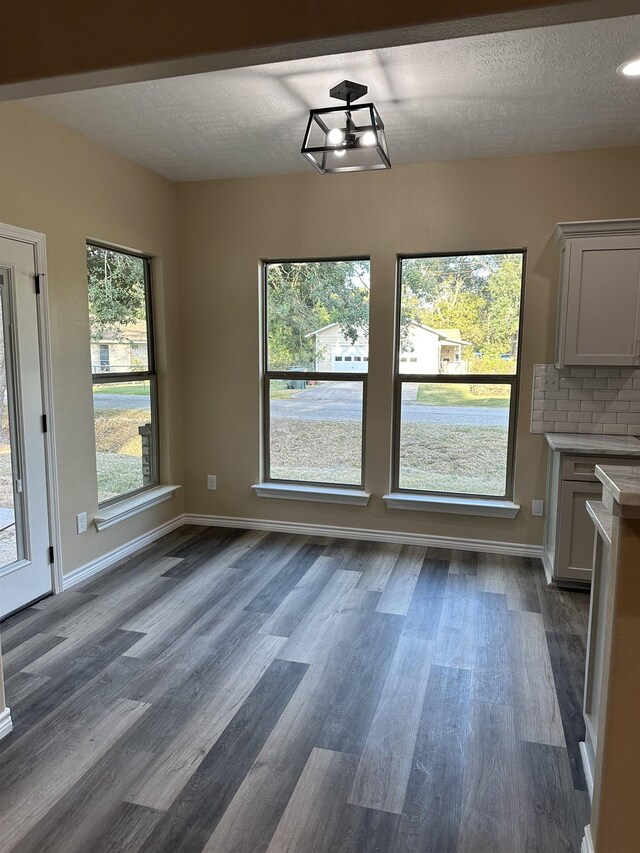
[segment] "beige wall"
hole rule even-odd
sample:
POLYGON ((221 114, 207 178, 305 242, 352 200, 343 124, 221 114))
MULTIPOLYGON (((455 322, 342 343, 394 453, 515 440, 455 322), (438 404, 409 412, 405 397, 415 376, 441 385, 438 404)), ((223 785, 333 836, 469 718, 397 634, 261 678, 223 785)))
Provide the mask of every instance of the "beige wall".
POLYGON ((179 308, 176 258, 175 187, 165 179, 97 145, 82 136, 19 105, 0 105, 0 222, 46 233, 56 430, 64 568, 67 572, 155 527, 183 511, 182 490, 173 499, 99 534, 90 524, 88 533, 78 536, 75 529, 75 514, 87 510, 90 519, 98 511, 91 383, 85 240, 92 238, 146 252, 157 258, 154 267, 154 286, 158 364, 160 383, 161 466, 163 482, 182 483, 182 417, 180 373, 179 308))
POLYGON ((531 499, 545 497, 546 451, 543 437, 528 434, 533 364, 553 359, 559 254, 551 235, 558 220, 637 217, 640 194, 640 150, 623 149, 550 155, 398 166, 388 172, 330 176, 304 174, 279 177, 180 184, 177 188, 183 328, 185 479, 187 505, 189 512, 392 530, 535 544, 542 543, 543 520, 531 517, 531 499), (515 520, 485 519, 387 510, 380 497, 389 489, 390 467, 394 281, 396 252, 463 251, 519 247, 528 249, 521 394, 519 403, 515 498, 523 507, 515 520), (249 487, 260 479, 260 437, 258 259, 362 255, 371 255, 371 318, 366 487, 374 494, 368 508, 299 503, 256 498, 249 487), (205 474, 218 474, 218 491, 206 492, 205 474))

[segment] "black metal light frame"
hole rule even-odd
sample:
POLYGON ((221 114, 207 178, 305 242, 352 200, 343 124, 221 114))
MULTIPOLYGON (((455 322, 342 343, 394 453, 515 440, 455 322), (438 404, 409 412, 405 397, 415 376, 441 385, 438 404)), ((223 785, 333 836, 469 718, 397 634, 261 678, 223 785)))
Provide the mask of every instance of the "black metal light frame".
POLYGON ((367 93, 367 87, 350 81, 344 81, 330 90, 331 97, 346 101, 346 106, 331 107, 311 110, 301 151, 318 172, 325 174, 386 169, 391 168, 383 121, 373 103, 358 104, 353 107, 353 111, 366 111, 368 116, 365 124, 355 124, 351 116, 352 103, 367 93), (337 152, 354 152, 352 151, 376 152, 380 162, 361 164, 329 165, 328 156, 337 152), (330 129, 323 117, 344 112, 346 124, 345 141, 337 144, 330 144, 326 142, 330 129), (325 137, 325 145, 310 145, 310 139, 315 125, 325 137), (376 142, 372 145, 365 145, 361 143, 362 135, 370 130, 375 136, 376 142))

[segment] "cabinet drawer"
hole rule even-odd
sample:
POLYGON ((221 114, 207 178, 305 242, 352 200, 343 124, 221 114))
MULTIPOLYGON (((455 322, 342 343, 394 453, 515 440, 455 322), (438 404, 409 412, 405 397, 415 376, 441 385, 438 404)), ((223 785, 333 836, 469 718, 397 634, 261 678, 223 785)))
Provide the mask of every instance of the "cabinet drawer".
POLYGON ((561 476, 562 480, 578 481, 585 482, 598 482, 595 472, 596 465, 623 465, 627 466, 640 465, 640 458, 634 457, 609 457, 567 456, 563 459, 561 476))

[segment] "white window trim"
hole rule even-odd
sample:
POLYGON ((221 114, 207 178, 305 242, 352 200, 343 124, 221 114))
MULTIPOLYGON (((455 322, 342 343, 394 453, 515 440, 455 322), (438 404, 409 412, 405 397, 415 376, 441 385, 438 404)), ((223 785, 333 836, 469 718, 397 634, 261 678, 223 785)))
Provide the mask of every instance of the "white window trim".
POLYGON ((394 509, 480 516, 511 518, 515 518, 520 508, 518 504, 505 500, 482 498, 450 496, 424 495, 412 493, 393 492, 383 496, 387 508, 394 509))
POLYGON ((160 503, 172 498, 174 493, 182 486, 176 485, 164 485, 150 488, 132 497, 125 498, 115 503, 99 509, 99 513, 94 519, 95 526, 98 531, 102 531, 160 503))
POLYGON ((335 487, 267 482, 269 483, 254 484, 251 488, 258 497, 319 502, 326 503, 355 505, 360 506, 368 506, 371 494, 361 489, 354 489, 335 487))

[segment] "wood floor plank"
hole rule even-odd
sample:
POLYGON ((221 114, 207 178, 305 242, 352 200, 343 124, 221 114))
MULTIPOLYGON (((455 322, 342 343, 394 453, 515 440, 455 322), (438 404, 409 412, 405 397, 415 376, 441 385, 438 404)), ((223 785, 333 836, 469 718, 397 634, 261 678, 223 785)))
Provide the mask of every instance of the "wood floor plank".
POLYGON ((577 791, 572 788, 572 779, 566 749, 535 743, 519 742, 518 747, 518 757, 522 771, 520 775, 523 793, 521 816, 523 823, 522 849, 536 853, 575 853, 580 849, 585 827, 589 820, 589 799, 586 791, 577 791))
POLYGON ((527 558, 518 558, 506 555, 483 553, 478 555, 478 578, 481 589, 488 592, 503 594, 507 596, 509 609, 541 613, 540 603, 536 581, 536 572, 541 572, 541 565, 539 560, 535 566, 534 561, 527 558))
POLYGON ((345 803, 357 766, 357 756, 315 748, 311 753, 290 800, 270 843, 267 853, 306 853, 311 850, 318 851, 332 850, 330 839, 337 834, 345 803))
POLYGON ((281 603, 321 555, 324 551, 324 546, 315 544, 305 544, 289 559, 272 579, 268 581, 245 607, 247 609, 271 614, 281 603))
POLYGON ((434 640, 438 631, 449 578, 450 552, 442 549, 427 549, 406 615, 403 630, 403 635, 421 637, 427 639, 434 640))
POLYGON ((405 616, 409 608, 427 549, 417 546, 403 546, 399 556, 395 563, 391 574, 383 591, 377 607, 378 612, 405 616))
POLYGON ((50 627, 92 599, 95 596, 79 592, 75 589, 65 591, 65 595, 53 595, 34 606, 19 613, 0 623, 0 631, 3 656, 37 634, 54 634, 50 627), (22 613, 28 614, 29 619, 19 619, 22 613))
MULTIPOLYGON (((149 763, 152 755, 123 749, 116 743, 58 800, 54 807, 41 818, 14 849, 13 853, 38 853, 45 850, 51 853, 84 853, 89 850, 100 850, 99 841, 117 822, 124 819, 121 806, 122 795, 149 763)), ((142 827, 138 825, 133 834, 130 815, 126 834, 130 843, 135 835, 139 837, 142 827)), ((145 814, 142 823, 151 831, 148 820, 149 815, 145 814)), ((107 849, 118 849, 112 838, 107 849)), ((155 812, 153 823, 157 822, 161 816, 161 812, 155 812)))
MULTIPOLYGON (((0 794, 0 812, 3 816, 4 827, 0 842, 0 853, 11 850, 53 806, 147 709, 148 705, 128 700, 116 700, 110 708, 97 710, 92 719, 72 720, 65 731, 51 731, 41 763, 18 775, 13 772, 10 783, 0 794)), ((13 756, 8 753, 4 757, 5 766, 13 756)), ((20 748, 18 741, 13 748, 20 748)))
POLYGON ((398 853, 456 853, 462 806, 463 780, 470 733, 470 691, 471 673, 467 670, 432 666, 418 730, 411 771, 402 815, 392 849, 398 853))
POLYGON ((284 640, 278 637, 263 636, 250 649, 244 661, 234 667, 232 672, 220 681, 214 694, 201 703, 196 703, 195 711, 183 718, 176 736, 170 738, 151 764, 124 797, 131 802, 156 809, 168 809, 242 706, 273 661, 284 640))
POLYGON ((451 559, 448 571, 452 574, 472 575, 477 576, 478 556, 477 552, 458 550, 454 548, 451 552, 451 559))
POLYGON ((566 747, 560 711, 543 622, 541 614, 523 611, 511 611, 509 615, 508 632, 513 690, 513 704, 516 732, 519 739, 556 746, 566 747))
POLYGON ((333 637, 333 645, 311 664, 298 689, 289 703, 204 849, 209 853, 241 853, 250 849, 254 853, 264 853, 291 796, 308 758, 317 741, 349 666, 355 639, 362 631, 369 614, 354 611, 345 615, 333 637))
POLYGON ((480 640, 479 627, 481 623, 483 604, 473 575, 459 574, 453 573, 447 577, 438 627, 434 635, 433 663, 440 666, 469 669, 474 667, 477 647, 480 640))
POLYGON ((60 644, 66 641, 67 637, 40 633, 34 635, 18 646, 7 652, 3 652, 2 658, 4 677, 8 680, 14 675, 40 659, 40 658, 60 644))
POLYGON ((313 564, 264 623, 260 631, 264 633, 284 637, 289 637, 304 618, 336 570, 338 561, 332 556, 321 556, 313 564))
POLYGON ((457 849, 457 853, 513 853, 526 850, 522 841, 523 831, 522 813, 523 794, 513 713, 510 707, 491 703, 471 701, 471 728, 463 780, 462 810, 457 849))
POLYGON ((580 752, 579 745, 585 738, 585 725, 583 713, 584 681, 584 663, 586 656, 586 648, 584 640, 577 634, 546 631, 546 636, 554 678, 555 689, 559 705, 574 788, 585 792, 587 788, 580 752))
POLYGON ((586 640, 588 627, 590 596, 588 592, 557 589, 549 587, 543 572, 537 572, 536 577, 536 583, 545 629, 557 633, 568 633, 577 635, 586 640))
POLYGON ((480 612, 472 676, 472 698, 478 701, 507 705, 511 705, 513 701, 511 658, 509 647, 509 617, 507 594, 481 592, 480 597, 482 604, 480 612))
POLYGON ((5 681, 5 687, 6 703, 10 707, 23 702, 30 694, 37 690, 49 681, 49 676, 38 676, 18 671, 15 675, 5 681))
POLYGON ((389 614, 372 613, 354 640, 350 662, 346 670, 345 675, 316 744, 320 749, 348 753, 359 756, 362 752, 379 703, 402 627, 402 618, 389 614))
POLYGON ((157 825, 142 848, 143 852, 177 850, 186 851, 201 851, 215 828, 298 686, 308 667, 304 664, 277 660, 272 662, 186 785, 165 816, 157 825))
POLYGON ((402 812, 416 742, 418 725, 423 705, 430 668, 432 651, 431 642, 418 637, 407 637, 402 635, 398 641, 376 712, 369 731, 348 802, 352 804, 397 813, 402 812))
POLYGON ((402 549, 402 545, 394 543, 365 543, 369 548, 363 555, 347 558, 348 565, 343 564, 342 568, 348 568, 354 571, 362 571, 362 575, 357 587, 381 593, 386 587, 402 549))
POLYGON ((326 649, 336 631, 336 621, 342 613, 349 610, 347 595, 356 585, 361 573, 337 569, 309 610, 308 614, 299 624, 281 651, 279 656, 283 659, 308 663, 312 663, 315 656, 321 648, 326 649))

